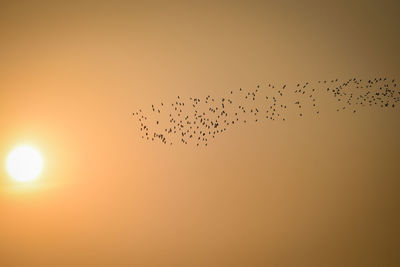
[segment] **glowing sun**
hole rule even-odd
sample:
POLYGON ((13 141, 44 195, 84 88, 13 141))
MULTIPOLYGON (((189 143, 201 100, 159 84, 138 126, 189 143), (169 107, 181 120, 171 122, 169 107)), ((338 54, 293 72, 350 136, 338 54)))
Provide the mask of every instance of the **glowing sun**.
POLYGON ((39 152, 35 149, 31 147, 27 146, 20 146, 11 151, 7 159, 7 170, 11 177, 18 181, 24 182, 33 180, 39 175, 42 170, 43 166, 43 160, 39 152))

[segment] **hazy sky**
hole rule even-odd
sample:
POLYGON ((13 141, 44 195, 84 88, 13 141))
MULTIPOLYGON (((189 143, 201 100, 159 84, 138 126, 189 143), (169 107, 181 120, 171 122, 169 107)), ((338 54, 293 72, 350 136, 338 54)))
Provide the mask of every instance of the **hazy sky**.
POLYGON ((132 112, 160 101, 172 101, 178 95, 200 97, 223 94, 232 89, 251 88, 262 82, 291 83, 329 79, 370 78, 382 76, 400 79, 400 4, 396 1, 120 1, 0 1, 0 158, 3 163, 13 147, 24 143, 38 146, 45 159, 45 170, 36 182, 25 184, 13 182, 3 167, 0 171, 0 266, 308 266, 400 266, 399 170, 400 148, 400 109, 366 108, 355 115, 328 110, 319 117, 311 116, 285 123, 266 122, 232 128, 207 146, 196 149, 192 146, 165 146, 142 141, 132 112))

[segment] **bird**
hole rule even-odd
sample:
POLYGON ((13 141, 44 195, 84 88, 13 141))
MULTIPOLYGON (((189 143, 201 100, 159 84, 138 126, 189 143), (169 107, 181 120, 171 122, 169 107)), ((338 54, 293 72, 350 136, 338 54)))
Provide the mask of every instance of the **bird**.
POLYGON ((330 98, 335 104, 336 111, 346 112, 351 109, 354 114, 362 107, 374 106, 382 108, 390 107, 395 108, 396 104, 400 102, 400 92, 396 87, 396 80, 377 77, 366 79, 360 79, 354 77, 349 79, 343 79, 335 78, 327 80, 309 81, 295 84, 285 83, 278 85, 270 83, 266 86, 270 90, 264 90, 262 84, 256 84, 254 88, 244 90, 241 86, 238 93, 234 94, 234 90, 229 90, 221 99, 219 106, 215 97, 208 95, 203 98, 192 96, 185 98, 180 95, 176 96, 178 100, 171 103, 160 101, 162 108, 158 108, 156 104, 151 104, 151 113, 145 111, 141 107, 138 111, 132 112, 132 116, 138 121, 142 139, 154 142, 158 140, 162 143, 172 145, 179 142, 185 145, 192 144, 198 146, 207 146, 210 142, 209 138, 216 138, 231 128, 252 122, 261 122, 259 114, 264 114, 264 119, 268 121, 277 121, 286 122, 291 110, 295 107, 299 110, 298 117, 304 117, 309 114, 321 115, 319 102, 323 97, 330 98), (314 111, 311 113, 303 113, 308 110, 314 111))

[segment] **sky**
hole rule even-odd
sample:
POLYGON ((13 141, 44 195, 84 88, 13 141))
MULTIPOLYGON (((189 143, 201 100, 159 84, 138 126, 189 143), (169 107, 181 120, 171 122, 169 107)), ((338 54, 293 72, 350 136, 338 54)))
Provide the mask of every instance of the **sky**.
POLYGON ((209 143, 207 147, 178 144, 170 146, 143 140, 133 113, 140 108, 150 110, 152 103, 174 102, 177 96, 193 97, 220 96, 239 88, 253 90, 259 84, 292 84, 334 79, 347 80, 355 77, 366 80, 376 77, 400 78, 400 22, 398 1, 366 1, 17 1, 0 1, 0 156, 2 164, 0 171, 0 266, 333 266, 400 266, 400 229, 399 202, 400 108, 365 107, 355 114, 336 111, 329 100, 321 100, 325 110, 318 116, 297 117, 285 122, 265 121, 232 127, 209 143), (10 151, 21 143, 38 147, 44 159, 44 169, 39 178, 31 183, 17 183, 6 173, 5 162, 10 151))

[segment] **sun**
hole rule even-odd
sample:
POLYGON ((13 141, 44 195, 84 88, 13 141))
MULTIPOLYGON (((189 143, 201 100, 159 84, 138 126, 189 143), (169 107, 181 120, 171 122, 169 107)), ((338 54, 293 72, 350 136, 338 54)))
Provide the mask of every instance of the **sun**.
POLYGON ((20 146, 12 150, 7 159, 7 170, 11 177, 17 181, 21 182, 25 182, 34 180, 41 173, 43 166, 43 160, 41 155, 38 150, 32 147, 28 146, 20 146))

